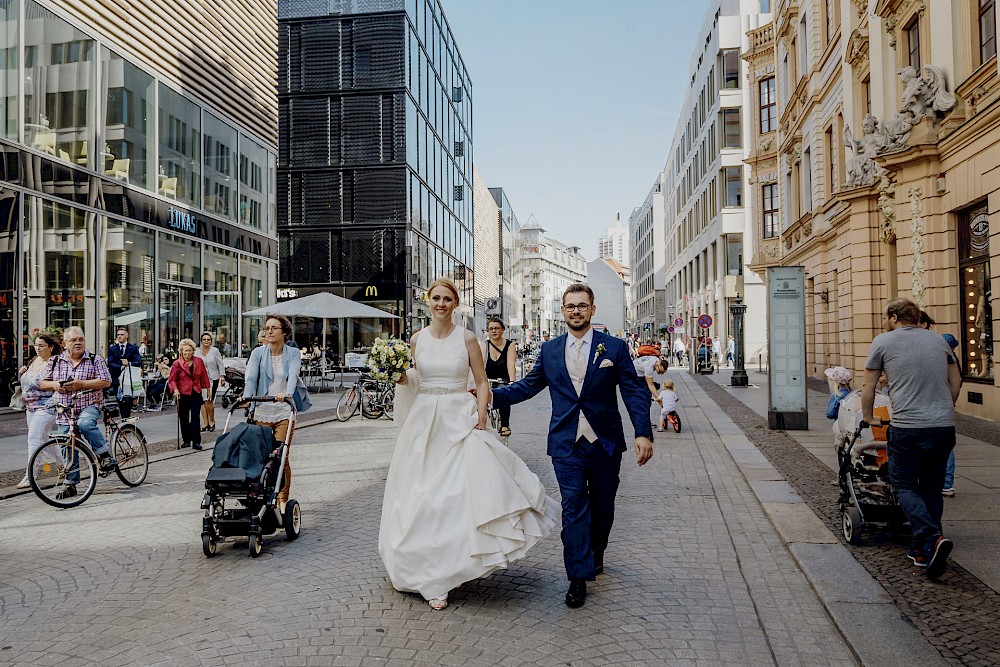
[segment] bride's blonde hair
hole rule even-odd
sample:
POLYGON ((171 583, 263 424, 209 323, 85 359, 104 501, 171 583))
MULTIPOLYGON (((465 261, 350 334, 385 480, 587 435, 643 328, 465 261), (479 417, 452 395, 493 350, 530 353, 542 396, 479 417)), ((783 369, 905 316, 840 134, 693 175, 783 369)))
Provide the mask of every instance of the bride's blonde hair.
POLYGON ((444 287, 452 292, 455 298, 456 305, 460 304, 460 298, 458 289, 452 280, 442 277, 432 282, 427 291, 428 299, 432 291, 437 287, 444 287))

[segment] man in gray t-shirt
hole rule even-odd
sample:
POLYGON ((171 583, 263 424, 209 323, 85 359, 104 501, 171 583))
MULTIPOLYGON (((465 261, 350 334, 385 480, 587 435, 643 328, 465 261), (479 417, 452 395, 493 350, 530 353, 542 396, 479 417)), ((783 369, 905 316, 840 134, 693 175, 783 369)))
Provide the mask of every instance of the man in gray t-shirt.
POLYGON ((961 383, 961 376, 949 346, 941 336, 918 326, 920 309, 908 299, 894 299, 887 304, 884 320, 886 332, 874 338, 865 366, 864 383, 861 396, 863 420, 880 426, 881 420, 873 416, 875 387, 882 372, 887 374, 892 407, 891 425, 888 434, 889 473, 895 494, 910 523, 912 534, 911 547, 907 555, 918 567, 926 567, 928 578, 936 579, 946 570, 946 558, 954 546, 950 540, 942 536, 941 520, 943 503, 940 492, 943 484, 947 459, 955 443, 954 405, 961 383))

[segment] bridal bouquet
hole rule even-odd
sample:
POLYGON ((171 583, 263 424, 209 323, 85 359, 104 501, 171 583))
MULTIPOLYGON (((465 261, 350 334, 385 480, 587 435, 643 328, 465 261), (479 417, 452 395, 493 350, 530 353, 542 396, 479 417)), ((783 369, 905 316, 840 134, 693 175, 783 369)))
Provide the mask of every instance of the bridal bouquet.
POLYGON ((385 382, 397 382, 400 378, 412 365, 412 358, 409 346, 404 341, 395 338, 383 339, 377 337, 368 355, 368 366, 371 370, 374 379, 385 382))

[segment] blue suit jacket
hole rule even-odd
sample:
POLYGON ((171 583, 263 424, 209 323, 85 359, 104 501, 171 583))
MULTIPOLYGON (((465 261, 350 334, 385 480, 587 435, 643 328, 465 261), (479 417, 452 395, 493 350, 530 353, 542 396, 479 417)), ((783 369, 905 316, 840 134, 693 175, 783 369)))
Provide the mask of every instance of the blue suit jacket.
POLYGON ((531 398, 548 385, 552 404, 552 414, 548 437, 547 453, 555 459, 570 456, 574 449, 581 410, 609 455, 625 451, 626 447, 623 427, 615 388, 620 391, 632 422, 636 437, 644 436, 652 439, 650 416, 650 395, 647 387, 637 376, 625 341, 595 330, 585 378, 581 392, 577 395, 565 363, 566 334, 543 344, 534 367, 523 380, 493 389, 493 405, 499 409, 531 398), (604 345, 604 352, 597 358, 596 353, 598 345, 604 345), (612 366, 600 367, 604 360, 611 360, 612 366))

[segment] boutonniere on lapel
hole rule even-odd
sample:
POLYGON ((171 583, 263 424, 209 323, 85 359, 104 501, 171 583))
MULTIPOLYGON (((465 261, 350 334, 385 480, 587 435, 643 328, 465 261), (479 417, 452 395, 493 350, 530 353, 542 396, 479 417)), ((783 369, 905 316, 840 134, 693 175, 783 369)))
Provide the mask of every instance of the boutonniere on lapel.
POLYGON ((606 349, 603 343, 599 343, 596 347, 594 357, 592 363, 596 363, 596 361, 605 353, 606 349))

